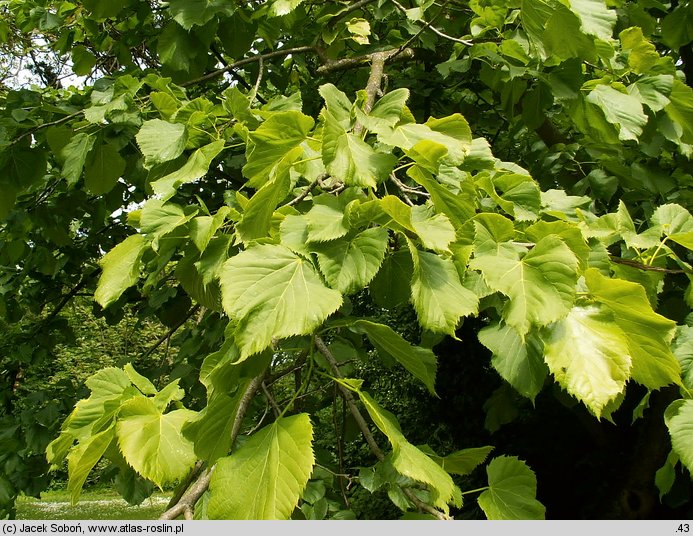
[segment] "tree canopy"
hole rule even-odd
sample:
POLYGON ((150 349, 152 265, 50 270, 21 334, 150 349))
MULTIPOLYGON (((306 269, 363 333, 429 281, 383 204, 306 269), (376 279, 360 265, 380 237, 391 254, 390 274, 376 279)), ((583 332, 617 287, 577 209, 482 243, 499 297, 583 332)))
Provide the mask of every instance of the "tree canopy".
POLYGON ((541 519, 552 514, 541 501, 541 469, 512 450, 514 444, 471 443, 478 435, 468 426, 469 443, 440 444, 416 436, 381 375, 398 373, 420 389, 406 412, 425 411, 424 399, 455 406, 461 398, 441 383, 460 380, 473 367, 499 381, 497 390, 464 396, 484 399, 487 431, 496 431, 545 397, 600 430, 603 423, 638 432, 639 472, 623 475, 625 498, 612 516, 644 517, 693 471, 693 236, 691 156, 693 152, 693 3, 649 0, 260 0, 246 3, 221 0, 1 0, 0 5, 0 368, 0 511, 10 517, 19 493, 36 494, 65 466, 74 502, 95 465, 107 459, 118 473, 118 488, 131 503, 141 501, 155 486, 176 491, 162 518, 234 519, 351 518, 351 486, 386 495, 402 517, 447 519, 474 505, 487 519, 541 519), (86 379, 87 393, 72 408, 43 415, 17 402, 23 377, 49 363, 69 328, 67 306, 84 294, 94 301, 90 314, 116 325, 126 314, 163 323, 163 337, 143 342, 138 360, 106 367, 86 379), (153 365, 152 351, 176 337, 175 350, 153 365))

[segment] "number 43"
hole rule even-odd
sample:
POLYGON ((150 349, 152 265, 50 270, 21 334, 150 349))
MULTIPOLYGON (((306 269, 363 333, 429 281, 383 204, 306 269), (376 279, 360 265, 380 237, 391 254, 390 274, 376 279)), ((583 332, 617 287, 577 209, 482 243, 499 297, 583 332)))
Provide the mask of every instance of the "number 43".
POLYGON ((683 533, 688 533, 689 531, 689 524, 681 524, 677 526, 676 532, 683 533))

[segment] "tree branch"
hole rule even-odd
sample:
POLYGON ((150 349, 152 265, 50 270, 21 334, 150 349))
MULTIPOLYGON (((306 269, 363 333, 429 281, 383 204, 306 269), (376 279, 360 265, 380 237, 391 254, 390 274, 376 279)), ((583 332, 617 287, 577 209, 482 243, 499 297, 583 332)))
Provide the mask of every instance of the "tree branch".
POLYGON ((193 306, 185 316, 172 327, 170 328, 168 332, 164 335, 155 343, 140 356, 140 360, 141 359, 148 356, 158 348, 162 344, 166 341, 189 319, 193 316, 193 314, 201 307, 198 305, 193 306))
POLYGON ((302 46, 287 49, 283 49, 243 59, 195 79, 179 84, 183 87, 187 87, 211 80, 245 65, 277 57, 283 57, 289 55, 316 51, 315 47, 311 46, 302 46))
MULTIPOLYGON (((161 520, 172 520, 182 515, 187 518, 192 515, 192 511, 196 503, 209 487, 214 469, 213 467, 204 471, 200 476, 182 495, 176 504, 167 509, 159 518, 161 520)), ((233 446, 240 430, 241 425, 253 397, 264 379, 265 371, 252 380, 248 386, 239 404, 238 410, 235 417, 231 433, 231 445, 233 446)))
POLYGON ((315 187, 319 184, 321 180, 324 180, 327 176, 327 174, 323 174, 318 177, 312 182, 296 197, 285 205, 288 206, 293 206, 299 203, 306 198, 315 187))
POLYGON ((385 55, 385 62, 392 61, 407 61, 415 58, 415 51, 411 48, 405 48, 401 50, 397 48, 354 57, 337 60, 329 60, 319 67, 317 69, 318 74, 327 74, 335 71, 346 70, 367 65, 372 62, 372 57, 376 54, 385 55))
POLYGON ((670 269, 659 267, 643 264, 633 260, 620 258, 615 256, 610 256, 610 260, 615 263, 624 265, 628 266, 645 271, 650 271, 669 274, 682 274, 686 273, 686 270, 676 269, 670 269))

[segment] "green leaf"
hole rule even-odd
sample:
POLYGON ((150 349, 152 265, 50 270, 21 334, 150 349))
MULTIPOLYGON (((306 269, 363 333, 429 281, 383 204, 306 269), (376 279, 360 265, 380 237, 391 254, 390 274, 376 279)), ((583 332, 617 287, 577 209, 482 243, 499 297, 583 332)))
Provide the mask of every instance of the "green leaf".
POLYGON ((412 149, 418 143, 424 140, 435 142, 447 148, 448 152, 447 157, 451 164, 456 165, 461 164, 471 147, 472 139, 471 130, 467 122, 461 114, 454 114, 440 119, 430 118, 425 124, 411 123, 402 124, 378 134, 379 139, 386 144, 396 146, 406 150, 412 149))
POLYGON ((414 480, 428 485, 432 494, 433 504, 444 511, 448 511, 448 503, 454 502, 459 504, 461 497, 450 475, 422 451, 407 441, 401 431, 395 416, 383 408, 367 393, 359 391, 359 396, 376 426, 387 436, 393 448, 392 457, 392 464, 399 473, 414 480))
POLYGON ((268 236, 271 225, 271 221, 276 207, 288 195, 291 186, 288 168, 286 172, 278 173, 274 180, 269 181, 256 192, 250 199, 244 210, 242 220, 235 226, 244 243, 268 236))
POLYGON ((313 250, 317 254, 318 264, 329 285, 343 294, 353 294, 367 285, 377 273, 383 261, 387 247, 388 237, 387 231, 382 228, 369 228, 363 232, 314 246, 313 250))
POLYGON ((218 461, 210 483, 210 499, 207 512, 211 519, 234 519, 265 520, 288 519, 296 506, 312 472, 314 461, 312 446, 313 431, 308 414, 299 414, 293 416, 281 418, 252 435, 243 445, 230 456, 218 461))
POLYGON ((134 368, 131 363, 127 363, 123 368, 123 369, 131 383, 136 387, 145 395, 153 395, 157 394, 157 390, 150 380, 138 373, 134 368))
POLYGON ((608 85, 600 84, 585 97, 586 102, 596 105, 600 108, 608 122, 616 126, 619 132, 619 139, 623 141, 632 140, 638 140, 648 119, 644 113, 640 101, 636 98, 626 93, 621 92, 608 85))
POLYGON ((74 74, 81 76, 86 76, 91 74, 93 68, 96 64, 97 60, 96 56, 83 46, 82 45, 78 45, 73 48, 71 53, 73 66, 72 67, 74 74))
POLYGON ((540 221, 525 229, 525 235, 530 241, 537 242, 546 237, 552 235, 559 237, 571 250, 576 256, 579 262, 581 271, 586 269, 590 253, 590 249, 585 240, 581 231, 577 225, 569 222, 559 221, 545 222, 547 221, 540 221))
POLYGON ((393 155, 379 152, 353 133, 347 131, 328 110, 323 113, 324 122, 322 146, 322 159, 327 171, 331 176, 347 185, 375 188, 378 183, 386 179, 393 169, 398 159, 393 155))
POLYGON ((411 208, 411 225, 419 236, 424 247, 439 252, 449 252, 449 245, 455 238, 455 230, 449 219, 443 214, 436 214, 434 208, 430 205, 418 205, 411 208))
POLYGON ((435 388, 435 379, 437 366, 435 354, 429 349, 413 345, 408 342, 388 326, 364 320, 358 320, 352 325, 358 332, 365 332, 371 342, 379 352, 389 355, 398 362, 415 377, 423 382, 431 394, 436 395, 435 388))
POLYGON ((163 414, 152 399, 139 396, 126 401, 120 409, 116 430, 119 447, 125 459, 139 474, 157 484, 160 488, 184 477, 197 459, 194 452, 192 443, 185 439, 182 433, 183 425, 195 418, 195 412, 185 409, 179 409, 163 414))
POLYGON ((321 85, 318 89, 319 93, 324 100, 328 111, 331 115, 332 119, 338 121, 336 122, 346 130, 351 126, 352 117, 352 109, 353 105, 345 93, 331 83, 321 85))
POLYGON ((682 378, 684 386, 689 390, 693 389, 693 326, 678 326, 676 338, 672 347, 672 351, 681 365, 682 373, 682 378))
POLYGON ((88 475, 104 454, 114 439, 114 427, 109 427, 108 429, 96 434, 81 442, 71 450, 67 457, 68 463, 68 483, 67 488, 73 505, 77 503, 83 486, 88 476, 88 475))
POLYGON ((348 198, 345 194, 336 197, 329 194, 323 194, 313 199, 313 206, 304 217, 307 223, 307 238, 309 242, 325 242, 338 239, 346 235, 349 231, 349 226, 345 211, 348 198))
POLYGON ((152 197, 144 206, 141 211, 140 220, 140 225, 142 233, 152 240, 152 247, 155 251, 159 251, 159 241, 167 234, 190 221, 195 215, 196 211, 188 211, 187 215, 183 208, 173 203, 168 203, 152 197))
POLYGON ((148 245, 146 240, 142 235, 136 234, 128 237, 112 249, 99 261, 102 271, 94 296, 95 301, 104 308, 116 301, 125 290, 136 283, 139 278, 141 257, 148 245))
POLYGON ((93 150, 87 163, 85 169, 85 187, 94 195, 102 195, 111 191, 125 171, 126 163, 114 146, 109 144, 102 144, 93 150))
POLYGON ((626 336, 614 321, 613 315, 599 307, 589 306, 587 307, 574 307, 566 318, 550 326, 544 339, 544 351, 546 363, 560 385, 582 402, 599 418, 606 406, 625 390, 626 383, 629 378, 632 364, 626 336))
POLYGON ((619 36, 623 48, 629 51, 628 60, 629 65, 636 73, 648 73, 660 58, 654 45, 645 39, 641 27, 631 27, 620 32, 619 36))
POLYGON ((693 6, 688 2, 684 2, 679 5, 669 12, 661 21, 661 36, 663 43, 673 50, 677 50, 693 40, 693 6))
POLYGON ((221 206, 214 216, 197 216, 191 221, 189 231, 192 240, 200 252, 204 252, 210 242, 218 230, 223 224, 230 211, 229 206, 221 206))
POLYGON ((409 174, 415 181, 426 189, 431 196, 431 199, 437 211, 447 216, 455 227, 459 227, 475 215, 475 203, 476 193, 473 189, 471 181, 462 183, 460 192, 456 194, 427 174, 423 173, 416 173, 412 171, 409 174))
POLYGON ((653 112, 657 112, 665 108, 671 102, 668 97, 673 88, 674 77, 671 75, 658 75, 654 76, 643 76, 628 87, 628 92, 649 107, 653 112))
POLYGON ((169 10, 177 22, 188 31, 195 25, 201 26, 212 20, 218 14, 226 16, 233 14, 234 10, 234 6, 225 0, 171 0, 168 5, 169 10))
POLYGON ((272 2, 269 11, 268 16, 273 17, 286 15, 290 13, 298 7, 305 0, 272 0, 272 2))
POLYGON ((400 88, 387 93, 377 101, 371 111, 367 114, 360 108, 356 106, 356 116, 360 124, 370 131, 375 132, 382 132, 386 129, 394 127, 399 121, 402 115, 406 102, 409 97, 409 90, 405 88, 400 88))
POLYGON ((386 257, 379 271, 369 286, 369 292, 375 303, 384 308, 391 309, 403 303, 408 302, 411 296, 411 282, 413 275, 413 265, 411 256, 409 252, 405 250, 400 250, 386 257))
POLYGON ((173 196, 177 188, 182 184, 193 181, 202 177, 207 173, 213 159, 218 156, 224 147, 224 140, 218 140, 202 147, 193 152, 185 164, 177 170, 150 184, 155 194, 162 196, 162 200, 166 200, 173 196))
POLYGON ((478 310, 478 296, 461 285, 455 265, 451 259, 444 259, 433 253, 419 251, 411 244, 410 248, 414 269, 411 289, 413 305, 420 323, 425 328, 436 333, 445 333, 454 337, 456 327, 461 317, 476 314, 478 310))
POLYGON ((460 450, 443 457, 434 458, 441 466, 445 470, 449 473, 464 476, 469 474, 478 466, 483 463, 494 448, 493 446, 483 446, 485 447, 469 448, 460 450))
POLYGON ((617 20, 617 14, 615 10, 608 9, 604 0, 567 0, 566 4, 579 19, 581 23, 582 30, 587 34, 609 41, 612 37, 613 29, 617 20))
POLYGON ((483 492, 478 498, 478 503, 489 520, 543 520, 545 516, 545 507, 536 498, 536 490, 537 484, 535 474, 524 462, 513 456, 500 456, 493 459, 487 467, 489 489, 483 492))
POLYGON ((508 324, 516 328, 521 335, 526 334, 533 325, 545 325, 560 319, 567 314, 573 303, 577 278, 577 258, 559 237, 549 236, 539 241, 532 250, 519 260, 502 256, 489 255, 475 258, 469 263, 470 268, 481 271, 488 286, 510 297, 503 310, 503 317, 508 324))
POLYGON ((145 121, 136 136, 137 143, 141 151, 145 158, 145 167, 150 168, 155 165, 175 159, 183 153, 188 139, 186 125, 178 123, 171 123, 157 119, 145 121))
POLYGON ((533 401, 538 393, 542 390, 548 370, 544 361, 541 340, 535 335, 531 333, 524 339, 512 326, 497 324, 481 329, 478 334, 479 341, 493 353, 491 363, 495 370, 519 393, 533 401))
POLYGON ((693 474, 693 400, 685 400, 682 399, 673 401, 666 410, 664 416, 665 422, 671 437, 673 451, 678 455, 681 461, 688 471, 693 474))
POLYGON ((693 217, 689 211, 679 205, 671 203, 659 206, 652 215, 651 220, 652 225, 661 227, 661 232, 671 240, 680 244, 689 249, 693 250, 693 217))
POLYGON ((211 465, 219 459, 228 455, 231 444, 232 430, 239 407, 251 380, 247 379, 238 386, 235 396, 231 397, 224 393, 220 393, 212 396, 207 405, 197 416, 194 420, 185 424, 183 428, 183 435, 194 443, 195 454, 201 459, 205 460, 211 465))
POLYGON ((478 183, 504 211, 519 221, 532 221, 537 219, 541 206, 541 199, 539 187, 530 176, 513 173, 508 173, 499 175, 487 176, 478 183))
POLYGON ((297 150, 305 140, 314 124, 314 119, 297 111, 285 111, 272 114, 258 129, 249 134, 246 155, 247 161, 242 170, 244 175, 248 180, 248 186, 258 188, 265 184, 273 175, 280 162, 287 158, 291 161, 301 158, 302 150, 297 150))
POLYGON ((87 157, 93 146, 95 141, 95 136, 84 133, 79 133, 73 137, 61 151, 61 155, 65 162, 62 169, 62 173, 69 186, 73 186, 78 182, 85 164, 87 157))
POLYGON ((243 359, 266 348, 272 343, 272 339, 309 334, 341 306, 342 300, 340 293, 325 286, 312 264, 281 245, 259 245, 242 252, 225 262, 221 281, 223 306, 228 315, 238 323, 236 338, 243 359))
POLYGON ((644 289, 641 285, 618 279, 613 279, 603 276, 596 268, 590 268, 585 274, 585 280, 592 297, 612 312, 616 323, 625 334, 632 362, 631 378, 652 390, 674 383, 681 384, 681 369, 678 361, 671 351, 670 344, 675 333, 676 323, 654 312, 651 307, 644 289))
POLYGON ((665 107, 665 111, 669 118, 677 124, 677 127, 681 129, 681 141, 686 144, 693 144, 693 89, 677 79, 674 79, 671 93, 669 95, 670 104, 665 107))

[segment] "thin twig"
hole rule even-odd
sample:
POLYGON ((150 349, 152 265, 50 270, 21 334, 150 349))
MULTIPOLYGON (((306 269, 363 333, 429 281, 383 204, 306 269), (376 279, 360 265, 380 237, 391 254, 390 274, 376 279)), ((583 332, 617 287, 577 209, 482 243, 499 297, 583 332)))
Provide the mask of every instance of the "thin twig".
POLYGON ((179 84, 183 87, 187 87, 211 80, 220 76, 227 72, 231 71, 248 64, 273 58, 308 52, 315 52, 315 47, 311 46, 302 46, 287 49, 283 49, 243 59, 195 79, 179 84))
POLYGON ((313 182, 312 182, 296 197, 285 205, 288 206, 293 206, 299 203, 305 199, 310 193, 323 179, 328 175, 324 174, 316 178, 313 182))
POLYGON ((261 387, 264 394, 268 402, 272 408, 275 418, 279 417, 281 413, 281 409, 278 406, 271 393, 263 381, 261 387))
MULTIPOLYGON (((645 271, 650 271, 669 274, 683 274, 688 272, 686 270, 678 269, 670 269, 648 265, 643 264, 633 260, 620 258, 615 256, 610 256, 610 260, 615 263, 625 265, 645 271)), ((688 273, 693 273, 693 271, 689 271, 688 273)))
POLYGON ((70 114, 58 120, 42 124, 26 132, 19 136, 15 139, 9 144, 10 146, 16 144, 26 137, 31 135, 40 130, 51 126, 55 126, 61 124, 70 120, 82 114, 85 111, 81 110, 70 114))
POLYGON ((262 56, 260 56, 258 62, 258 73, 255 84, 251 92, 249 101, 249 106, 252 106, 253 102, 257 96, 262 79, 263 75, 264 67, 264 62, 262 56))
POLYGON ((140 356, 140 360, 148 356, 158 348, 158 347, 169 339, 186 321, 190 319, 199 308, 199 305, 195 305, 189 310, 187 314, 172 327, 170 328, 168 332, 164 335, 153 345, 140 356))
MULTIPOLYGON (((345 400, 349 409, 366 441, 371 451, 378 460, 382 461, 385 457, 385 455, 377 444, 365 420, 357 406, 353 394, 347 388, 340 384, 337 384, 338 389, 345 400)), ((315 341, 316 347, 329 363, 333 373, 336 378, 342 378, 338 363, 327 346, 321 338, 316 336, 315 341)))
MULTIPOLYGON (((453 37, 446 34, 431 25, 441 15, 449 0, 447 0, 441 4, 440 11, 435 15, 411 38, 401 47, 406 47, 424 31, 428 29, 432 31, 441 37, 457 43, 463 44, 467 46, 472 46, 474 42, 453 37)), ((400 3, 396 0, 391 0, 396 7, 406 15, 407 9, 400 3)))

